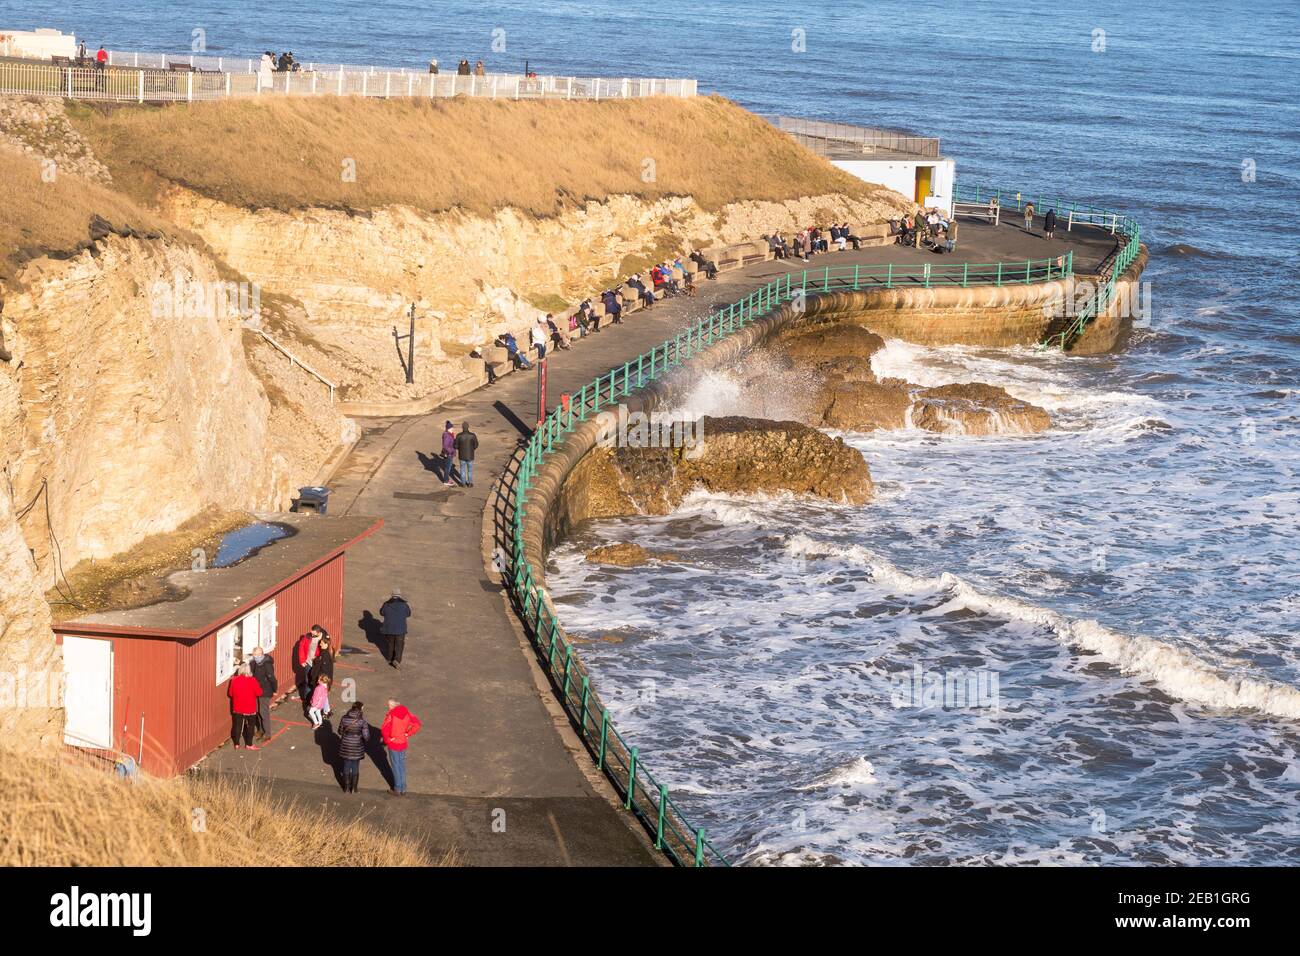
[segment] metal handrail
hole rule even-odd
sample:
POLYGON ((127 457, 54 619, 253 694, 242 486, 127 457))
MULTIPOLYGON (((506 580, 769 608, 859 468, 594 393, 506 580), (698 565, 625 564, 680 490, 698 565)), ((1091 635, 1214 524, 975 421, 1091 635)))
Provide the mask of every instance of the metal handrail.
POLYGON ((1059 219, 1065 218, 1067 231, 1078 222, 1106 227, 1116 238, 1116 248, 1103 263, 1100 273, 1101 280, 1096 291, 1079 309, 1073 321, 1062 331, 1047 338, 1042 344, 1046 347, 1057 345, 1063 349, 1084 333, 1087 324, 1101 314, 1115 301, 1117 280, 1140 253, 1141 231, 1137 221, 1126 215, 1091 205, 1023 191, 996 189, 958 184, 954 191, 954 202, 984 204, 996 199, 1000 208, 1011 202, 1018 211, 1031 202, 1038 211, 1054 208, 1059 219))
POLYGON ((507 573, 510 590, 543 666, 563 706, 599 768, 610 778, 628 810, 636 814, 667 856, 680 865, 730 864, 700 829, 691 826, 665 787, 644 768, 638 753, 614 727, 608 709, 592 685, 591 678, 561 624, 546 590, 535 583, 533 567, 525 553, 523 531, 531 483, 549 455, 582 422, 687 362, 697 354, 747 326, 780 304, 814 294, 845 290, 892 288, 907 284, 944 285, 1009 284, 1060 279, 1072 274, 1072 255, 1053 259, 907 270, 899 267, 828 267, 785 274, 735 302, 696 321, 656 347, 599 376, 544 417, 521 450, 513 496, 511 561, 507 573))

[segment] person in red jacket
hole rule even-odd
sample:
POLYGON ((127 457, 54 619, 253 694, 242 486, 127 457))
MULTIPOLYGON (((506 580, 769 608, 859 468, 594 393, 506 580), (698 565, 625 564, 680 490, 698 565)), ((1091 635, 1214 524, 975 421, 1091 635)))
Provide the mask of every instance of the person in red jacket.
POLYGON ((311 669, 317 652, 320 635, 324 630, 318 625, 313 625, 311 629, 300 637, 295 647, 295 674, 299 697, 304 703, 304 708, 310 698, 313 687, 313 683, 311 679, 311 669))
POLYGON ((245 747, 251 751, 259 748, 252 744, 254 731, 258 725, 258 699, 263 691, 257 679, 252 676, 250 666, 246 663, 240 665, 235 676, 230 681, 228 688, 228 695, 231 701, 232 719, 231 739, 236 749, 240 749, 240 738, 242 734, 245 747))
POLYGON ((388 702, 389 710, 382 723, 381 735, 387 750, 388 757, 393 776, 393 786, 389 791, 390 795, 399 796, 406 794, 406 753, 410 737, 414 736, 422 726, 418 718, 407 708, 398 701, 391 698, 388 702))

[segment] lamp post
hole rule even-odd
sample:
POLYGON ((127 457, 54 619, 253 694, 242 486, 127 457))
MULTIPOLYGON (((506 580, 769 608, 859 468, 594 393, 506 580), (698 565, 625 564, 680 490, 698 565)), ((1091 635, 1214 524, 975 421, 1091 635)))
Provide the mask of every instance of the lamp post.
POLYGON ((409 331, 408 335, 399 335, 395 326, 393 328, 393 333, 400 360, 401 356, 401 343, 403 339, 407 340, 407 357, 405 362, 406 378, 406 384, 414 384, 414 370, 413 366, 414 358, 415 322, 415 306, 412 302, 409 311, 410 320, 409 331))

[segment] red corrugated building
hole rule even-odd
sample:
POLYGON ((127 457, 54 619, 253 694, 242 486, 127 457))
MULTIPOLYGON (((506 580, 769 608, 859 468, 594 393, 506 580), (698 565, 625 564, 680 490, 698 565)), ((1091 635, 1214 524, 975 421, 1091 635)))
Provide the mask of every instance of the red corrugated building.
POLYGON ((123 753, 140 762, 144 772, 164 777, 183 773, 230 736, 231 713, 227 685, 238 664, 259 644, 275 661, 280 697, 295 690, 292 655, 297 639, 315 623, 324 626, 341 648, 343 629, 343 582, 346 550, 382 525, 376 518, 287 514, 265 519, 290 532, 228 567, 178 573, 170 579, 179 597, 135 609, 101 612, 54 626, 63 649, 65 678, 65 743, 116 757, 123 753))

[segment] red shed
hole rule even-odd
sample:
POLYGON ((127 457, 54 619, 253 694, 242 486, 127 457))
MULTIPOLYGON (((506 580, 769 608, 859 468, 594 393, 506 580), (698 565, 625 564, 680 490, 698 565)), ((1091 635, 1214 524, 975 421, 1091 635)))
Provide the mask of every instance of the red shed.
POLYGON ((98 613, 54 625, 63 650, 65 677, 65 743, 140 759, 143 771, 164 777, 183 773, 227 738, 230 730, 229 680, 238 665, 258 644, 274 658, 280 696, 294 691, 292 652, 298 637, 319 623, 341 644, 343 629, 343 584, 346 550, 382 525, 382 520, 367 517, 284 514, 263 519, 289 532, 228 567, 177 573, 170 580, 183 591, 180 598, 132 609, 98 613))

